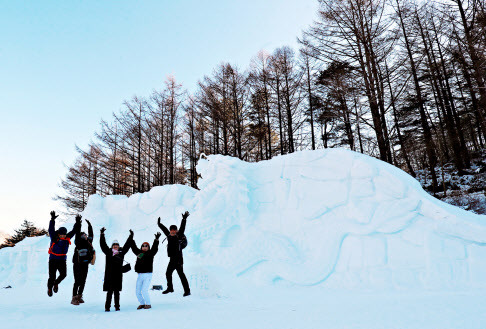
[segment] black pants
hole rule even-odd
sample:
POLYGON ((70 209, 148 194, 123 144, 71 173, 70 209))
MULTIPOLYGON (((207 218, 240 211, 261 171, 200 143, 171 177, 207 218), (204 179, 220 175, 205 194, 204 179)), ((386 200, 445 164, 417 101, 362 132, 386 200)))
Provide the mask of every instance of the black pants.
POLYGON ((169 289, 173 289, 172 274, 174 270, 176 270, 179 276, 184 289, 184 292, 190 292, 190 290, 188 282, 186 277, 183 271, 183 266, 182 261, 178 260, 173 260, 171 259, 168 265, 166 273, 167 283, 167 288, 169 289))
POLYGON ((74 263, 73 266, 73 270, 75 282, 74 281, 73 292, 73 296, 80 295, 84 294, 83 293, 87 277, 89 263, 87 262, 85 263, 74 263))
POLYGON ((109 309, 111 307, 112 295, 114 295, 114 305, 116 309, 120 308, 119 299, 120 301, 120 292, 118 291, 107 291, 106 301, 105 305, 105 309, 109 309))
POLYGON ((66 277, 67 269, 66 260, 49 259, 49 271, 48 288, 52 290, 53 286, 59 284, 66 277), (59 275, 56 279, 57 273, 57 271, 59 271, 59 275))

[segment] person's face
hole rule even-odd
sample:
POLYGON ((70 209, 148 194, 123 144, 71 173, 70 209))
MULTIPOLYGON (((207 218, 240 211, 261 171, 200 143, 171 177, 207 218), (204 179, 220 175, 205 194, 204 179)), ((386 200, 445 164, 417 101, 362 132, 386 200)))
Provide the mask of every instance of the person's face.
POLYGON ((170 234, 171 236, 175 236, 177 234, 178 230, 170 230, 170 234))
POLYGON ((61 239, 65 239, 66 237, 66 235, 64 234, 60 235, 62 234, 59 234, 59 238, 61 239))
POLYGON ((119 250, 119 245, 118 244, 114 244, 112 247, 113 250, 119 250))
POLYGON ((148 244, 144 244, 143 243, 142 248, 141 250, 145 252, 149 250, 149 245, 148 244))

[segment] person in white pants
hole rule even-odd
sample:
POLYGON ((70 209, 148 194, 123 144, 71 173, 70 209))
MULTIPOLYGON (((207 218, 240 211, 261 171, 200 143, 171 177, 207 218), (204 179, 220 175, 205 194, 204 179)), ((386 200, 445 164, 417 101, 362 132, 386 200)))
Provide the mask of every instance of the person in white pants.
POLYGON ((136 286, 136 295, 138 300, 140 304, 137 308, 137 310, 144 309, 150 309, 151 307, 150 299, 148 291, 151 283, 153 270, 153 265, 154 257, 158 250, 159 238, 162 234, 158 232, 155 236, 152 248, 150 248, 150 245, 147 241, 142 244, 140 249, 137 248, 135 241, 132 242, 131 248, 134 253, 137 257, 135 266, 135 270, 138 274, 136 286))

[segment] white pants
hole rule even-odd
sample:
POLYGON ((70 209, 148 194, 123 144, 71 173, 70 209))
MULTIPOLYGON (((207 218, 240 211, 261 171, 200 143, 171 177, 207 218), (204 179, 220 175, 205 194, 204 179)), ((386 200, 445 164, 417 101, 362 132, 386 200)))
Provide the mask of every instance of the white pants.
POLYGON ((136 295, 140 305, 151 305, 150 300, 149 293, 148 291, 151 283, 152 277, 152 273, 139 273, 138 276, 136 286, 136 295))

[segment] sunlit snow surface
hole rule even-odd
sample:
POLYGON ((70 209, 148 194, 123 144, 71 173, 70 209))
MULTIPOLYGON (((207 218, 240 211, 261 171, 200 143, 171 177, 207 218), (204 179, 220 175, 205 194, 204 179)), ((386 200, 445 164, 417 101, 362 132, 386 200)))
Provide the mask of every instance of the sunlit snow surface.
MULTIPOLYGON (((161 329, 167 321, 177 321, 180 328, 310 328, 432 328, 480 328, 486 322, 483 293, 486 289, 486 216, 478 216, 434 199, 421 189, 420 184, 401 170, 371 157, 340 149, 299 152, 257 163, 246 163, 234 158, 216 155, 201 159, 197 165, 200 191, 181 185, 157 187, 146 193, 130 196, 91 196, 82 217, 92 220, 95 230, 94 246, 99 252, 98 263, 90 268, 85 296, 87 303, 76 308, 69 304, 72 285, 72 264, 68 255, 68 277, 61 285, 61 292, 52 298, 46 297, 46 287, 49 238, 43 237, 26 239, 15 247, 0 250, 0 286, 12 285, 12 289, 0 290, 0 317, 5 317, 8 329, 26 322, 46 325, 64 314, 74 319, 66 319, 74 328, 85 327, 81 322, 90 322, 91 327, 132 327, 143 321, 160 323, 161 329), (123 244, 130 228, 134 230, 137 244, 147 241, 151 243, 158 228, 156 222, 159 216, 166 225, 180 224, 181 212, 190 211, 186 232, 189 244, 185 251, 185 269, 193 295, 182 300, 179 281, 175 272, 176 293, 165 297, 153 291, 153 310, 136 311, 137 302, 134 294, 136 275, 133 271, 125 275, 121 314, 104 314, 102 286, 104 262, 99 246, 99 229, 104 225, 109 243, 115 238, 123 244)), ((165 284, 165 268, 168 261, 164 244, 155 259, 153 284, 165 284)), ((126 259, 133 265, 136 257, 131 253, 126 259)), ((64 224, 70 229, 73 222, 64 224)))

